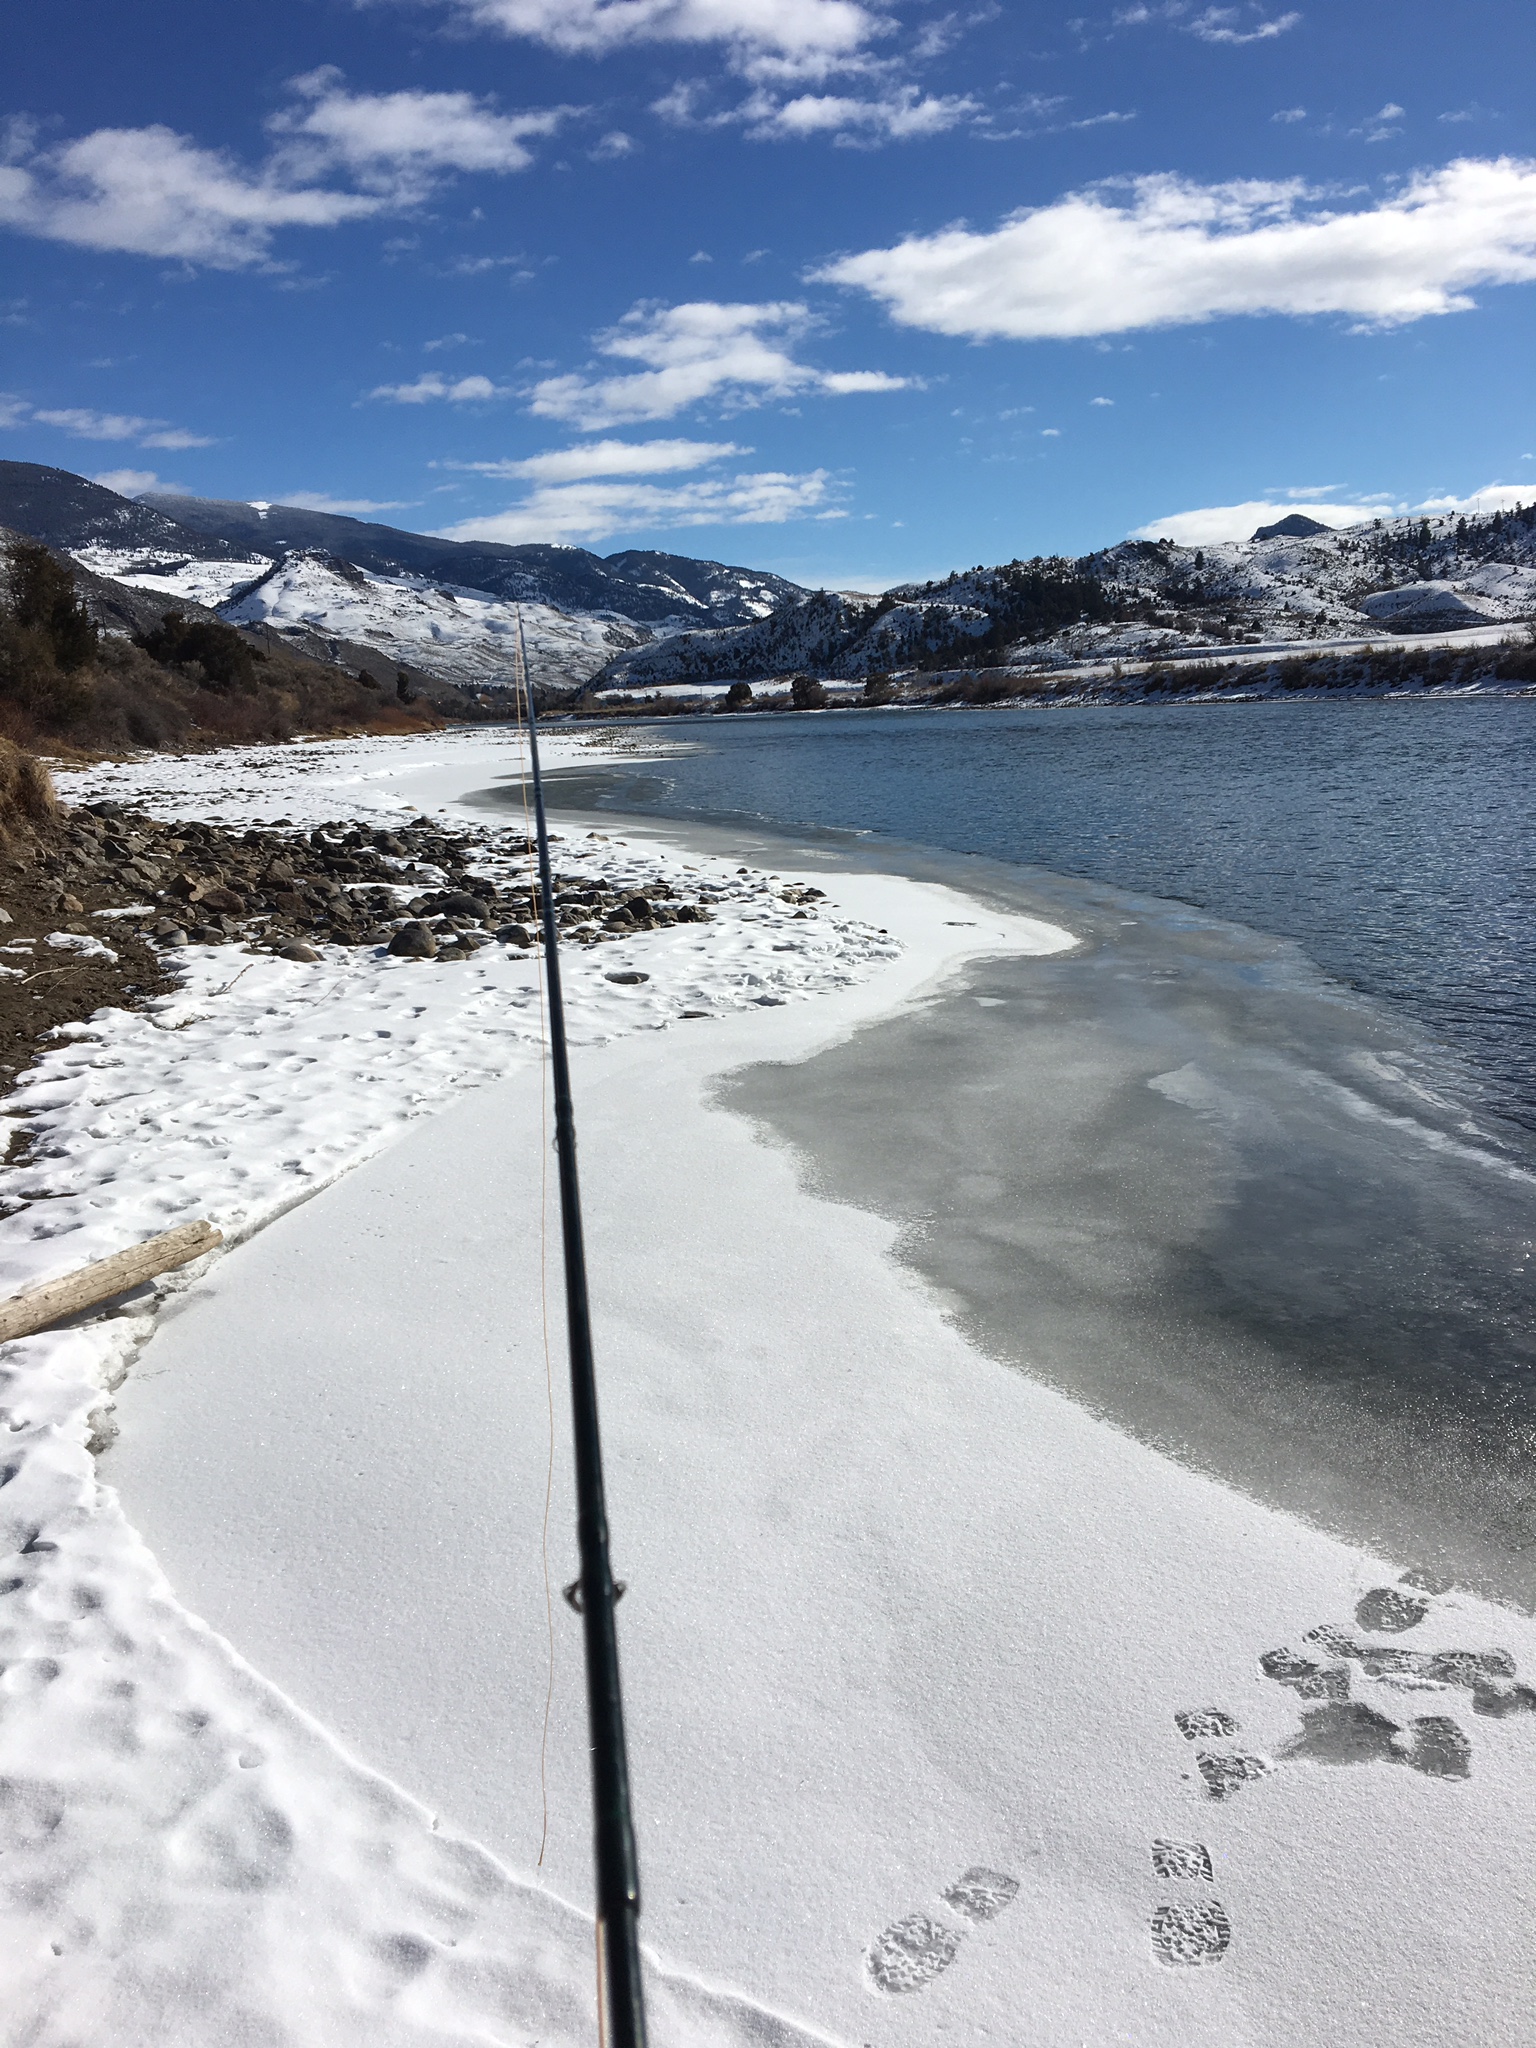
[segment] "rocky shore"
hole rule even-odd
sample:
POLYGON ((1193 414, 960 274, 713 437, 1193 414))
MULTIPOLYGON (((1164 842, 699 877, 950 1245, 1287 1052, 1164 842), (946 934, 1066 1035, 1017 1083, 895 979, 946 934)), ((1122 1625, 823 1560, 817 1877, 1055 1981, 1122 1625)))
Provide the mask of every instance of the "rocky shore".
MULTIPOLYGON (((396 957, 451 964, 494 944, 529 950, 537 941, 542 907, 531 843, 517 830, 405 822, 382 830, 342 818, 307 828, 284 816, 242 829, 197 820, 164 820, 110 799, 52 813, 0 866, 0 1086, 14 1080, 42 1039, 108 1005, 134 1009, 174 984, 176 952, 188 946, 235 946, 296 961, 318 961, 323 945, 383 948, 396 957)), ((702 880, 691 891, 655 872, 633 887, 565 849, 554 877, 556 924, 567 942, 588 946, 709 920, 719 886, 702 880)), ((819 890, 784 890, 790 916, 809 919, 819 890)))

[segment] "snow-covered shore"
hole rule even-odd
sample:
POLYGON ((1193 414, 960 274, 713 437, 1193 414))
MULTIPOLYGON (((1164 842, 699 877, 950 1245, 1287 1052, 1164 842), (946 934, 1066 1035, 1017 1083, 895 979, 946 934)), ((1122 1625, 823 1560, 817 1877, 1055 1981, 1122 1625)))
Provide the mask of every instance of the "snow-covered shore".
MULTIPOLYGON (((817 920, 798 919, 755 877, 724 873, 716 922, 603 948, 572 963, 578 1092, 616 1538, 632 1592, 622 1613, 659 2042, 924 2041, 1457 2044, 1492 2040, 1534 1989, 1529 1899, 1536 1629, 1479 1601, 1394 1586, 1396 1569, 1199 1479, 971 1349, 891 1252, 894 1227, 799 1186, 794 1161, 710 1104, 716 1076, 750 1061, 801 1058, 925 993, 966 956, 1047 951, 1068 935, 937 888, 880 876, 838 877, 817 920)), ((168 1288, 162 1327, 119 1395, 126 1428, 101 1465, 157 1548, 154 1557, 91 1470, 87 1418, 151 1327, 142 1313, 8 1347, 8 1549, 0 1773, 8 1787, 0 1893, 15 2042, 565 2043, 592 2039, 584 1769, 574 1633, 557 1616, 548 1857, 536 1871, 547 1632, 539 1544, 549 1443, 537 1304, 540 1129, 534 968, 501 953, 442 968, 342 954, 311 967, 224 954, 193 955, 187 989, 148 1018, 109 1019, 52 1054, 22 1100, 47 1140, 3 1243, 14 1284, 197 1213, 253 1240, 168 1288)), ((101 770, 93 791, 227 819, 436 809, 512 766, 482 735, 101 770)), ((572 839, 563 850, 638 873, 679 853, 572 839)), ((565 1441, 557 1422, 554 1580, 568 1576, 565 1441)))

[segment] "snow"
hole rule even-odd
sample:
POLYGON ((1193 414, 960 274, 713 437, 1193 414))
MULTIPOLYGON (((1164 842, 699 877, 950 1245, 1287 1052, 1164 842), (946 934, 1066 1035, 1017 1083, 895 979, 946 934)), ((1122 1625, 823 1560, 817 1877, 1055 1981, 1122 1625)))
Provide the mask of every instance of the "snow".
MULTIPOLYGON (((395 662, 417 664, 443 679, 472 687, 509 684, 518 606, 484 592, 408 576, 383 576, 320 555, 288 556, 261 585, 222 613, 233 624, 267 624, 281 631, 299 627, 376 647, 395 662)), ((539 679, 563 684, 582 682, 617 652, 651 639, 650 630, 614 613, 568 613, 546 604, 525 603, 521 608, 531 667, 539 679)))
POLYGON ((270 558, 261 556, 239 559, 193 559, 164 550, 121 548, 97 544, 71 550, 74 559, 91 572, 173 600, 217 610, 238 590, 268 573, 272 566, 270 558))
MULTIPOLYGON (((964 957, 1060 949, 1070 935, 934 886, 872 875, 815 879, 829 902, 798 918, 794 885, 697 858, 717 919, 569 956, 576 1081, 630 1721, 657 2043, 965 2042, 1482 2048, 1536 1990, 1528 1874, 1536 1844, 1536 1717, 1516 1690, 1536 1669, 1536 1626, 1467 1596, 1392 1588, 1400 1570, 1194 1475, 972 1348, 936 1297, 893 1257, 894 1223, 818 1197, 789 1155, 713 1104, 717 1078, 746 1062, 799 1059, 932 992, 964 957), (626 989, 603 978, 631 962, 652 980, 626 989)), ((0 1606, 0 1939, 18 2042, 312 2044, 592 2041, 588 1790, 574 1624, 557 1604, 547 1852, 540 1870, 539 1758, 548 1642, 540 1540, 549 1442, 540 1314, 541 1104, 533 964, 495 948, 448 967, 335 951, 313 967, 190 949, 186 987, 141 1018, 105 1012, 44 1058, 22 1091, 39 1163, 7 1172, 2 1254, 13 1286, 199 1214, 232 1242, 121 1315, 6 1347, 8 1596, 0 1606), (110 1434, 102 1387, 128 1373, 98 1481, 85 1441, 110 1434)), ((452 734, 103 767, 70 784, 176 816, 394 819, 444 809, 511 768, 511 744, 452 734)), ((668 846, 566 836, 558 856, 638 876, 686 863, 668 846)), ((570 1512, 557 1315, 553 1582, 570 1576, 570 1512)))
MULTIPOLYGON (((84 567, 139 588, 217 609, 230 624, 266 626, 289 635, 313 635, 375 648, 397 664, 420 667, 443 680, 473 689, 508 685, 518 605, 478 590, 406 575, 385 576, 320 553, 295 553, 275 564, 271 558, 199 561, 147 551, 93 547, 73 551, 84 567)), ((644 626, 617 612, 569 612, 545 603, 524 602, 521 608, 531 667, 537 679, 559 686, 582 684, 614 655, 692 623, 686 619, 644 626)))

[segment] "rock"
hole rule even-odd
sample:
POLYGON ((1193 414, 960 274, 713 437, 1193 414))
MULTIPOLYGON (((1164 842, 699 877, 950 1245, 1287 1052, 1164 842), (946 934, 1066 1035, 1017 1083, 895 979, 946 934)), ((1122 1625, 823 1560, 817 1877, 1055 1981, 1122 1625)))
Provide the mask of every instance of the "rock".
POLYGON ((687 923, 692 922, 703 922, 707 920, 707 912, 699 905, 684 903, 676 906, 674 913, 675 921, 687 923))
POLYGON ((189 942, 188 933, 183 929, 176 926, 158 928, 155 935, 162 946, 166 948, 176 948, 185 947, 189 942))
POLYGON ((622 985, 637 985, 647 982, 650 978, 647 973, 636 970, 618 970, 605 973, 605 980, 622 985))
POLYGON ((502 943, 512 944, 522 948, 530 948, 534 943, 533 936, 523 924, 510 923, 499 928, 495 934, 495 938, 502 943))
POLYGON ((0 908, 0 925, 7 925, 14 922, 12 914, 0 908))
POLYGON ((246 906, 244 898, 234 891, 222 885, 216 884, 204 887, 197 892, 194 899, 199 909, 205 912, 224 915, 238 915, 244 913, 246 906))
POLYGON ((455 891, 439 897, 433 907, 441 914, 450 916, 480 918, 485 914, 487 907, 486 899, 464 891, 455 891))
POLYGON ((622 907, 636 920, 653 918, 654 912, 648 899, 637 895, 627 900, 622 907))
POLYGON ((78 915, 83 914, 85 906, 79 898, 70 893, 61 893, 56 902, 56 909, 60 912, 70 915, 78 915))
POLYGON ((318 962, 322 956, 314 947, 302 941, 294 941, 282 947, 279 953, 280 958, 301 962, 318 962))
POLYGON ((606 928, 620 931, 634 929, 635 920, 626 909, 619 909, 606 914, 602 921, 606 928))
POLYGON ((177 873, 167 885, 167 892, 184 900, 191 900, 198 892, 201 885, 198 878, 182 870, 177 873))
POLYGON ((388 952, 397 957, 424 959, 436 958, 438 950, 436 940, 427 926, 416 919, 401 925, 389 940, 388 952))

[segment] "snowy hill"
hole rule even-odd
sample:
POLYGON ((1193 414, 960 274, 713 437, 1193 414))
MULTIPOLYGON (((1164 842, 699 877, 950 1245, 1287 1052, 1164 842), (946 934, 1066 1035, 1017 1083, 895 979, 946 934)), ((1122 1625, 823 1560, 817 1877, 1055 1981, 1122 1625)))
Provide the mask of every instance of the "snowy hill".
POLYGON ((1132 659, 1237 644, 1285 644, 1512 622, 1536 616, 1536 507, 1486 517, 1385 520, 1338 531, 1270 531, 1267 538, 1194 550, 1165 541, 1133 541, 1077 559, 1044 558, 964 571, 938 582, 895 589, 878 598, 823 592, 735 630, 686 633, 613 659, 600 680, 606 685, 637 686, 763 679, 802 671, 822 677, 857 677, 898 670, 1048 664, 1099 657, 1132 659))
POLYGON ((168 496, 136 502, 65 471, 0 462, 0 522, 69 552, 88 574, 175 605, 216 609, 228 622, 282 634, 297 651, 353 669, 374 654, 436 682, 475 690, 507 681, 516 604, 522 607, 532 673, 546 687, 577 688, 617 654, 699 624, 727 627, 760 620, 807 595, 801 587, 773 574, 691 557, 635 549, 604 558, 575 547, 463 543, 300 508, 168 496))
POLYGON ((807 594, 800 586, 768 573, 671 554, 631 551, 604 558, 579 547, 460 542, 302 508, 158 495, 144 498, 142 504, 219 543, 221 551, 275 559, 293 551, 323 552, 383 576, 411 576, 565 610, 616 613, 647 624, 737 625, 757 619, 807 594))
MULTIPOLYGON (((471 690, 509 684, 517 606, 478 589, 440 584, 421 577, 377 575, 323 552, 294 553, 275 562, 259 557, 210 562, 140 550, 117 550, 98 546, 73 551, 81 568, 179 604, 212 606, 227 623, 279 633, 296 651, 351 667, 370 649, 396 666, 471 690)), ((521 605, 530 672, 545 687, 577 688, 619 652, 649 641, 656 629, 612 612, 568 612, 535 601, 521 605)))

